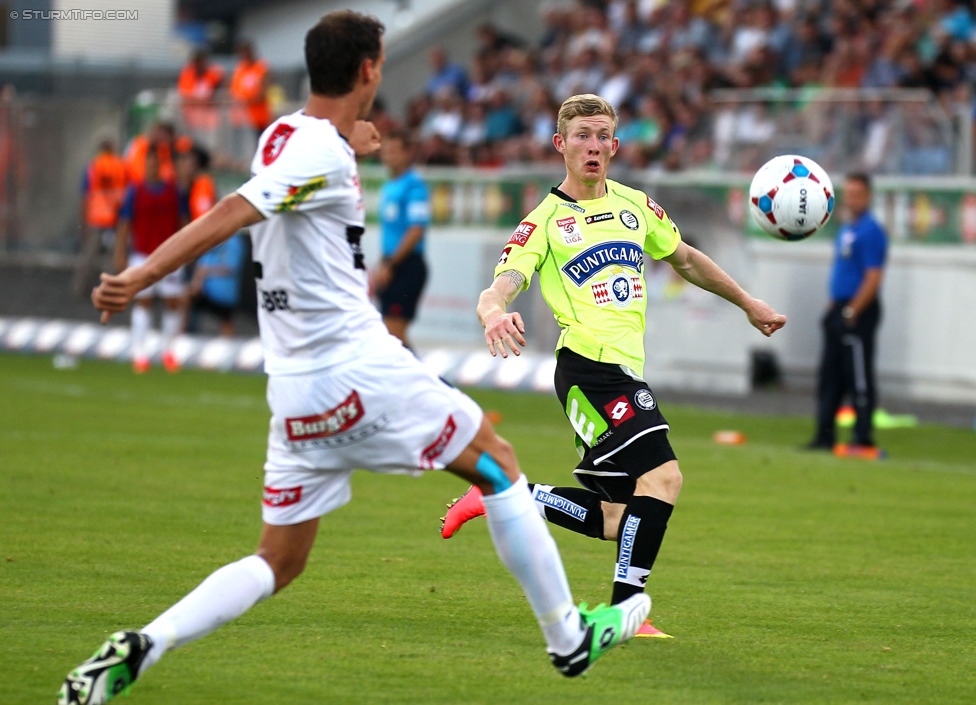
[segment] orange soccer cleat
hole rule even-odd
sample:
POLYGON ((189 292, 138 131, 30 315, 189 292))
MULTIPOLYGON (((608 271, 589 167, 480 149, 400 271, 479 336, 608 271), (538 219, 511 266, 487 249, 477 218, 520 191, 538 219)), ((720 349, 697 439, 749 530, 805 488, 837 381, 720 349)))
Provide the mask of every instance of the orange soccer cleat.
POLYGON ((665 633, 654 626, 650 620, 645 620, 641 627, 640 626, 634 636, 640 638, 651 638, 668 639, 673 638, 673 636, 665 633))
POLYGON ((474 518, 485 514, 481 491, 473 485, 468 491, 448 505, 448 511, 442 519, 441 536, 446 539, 451 538, 465 523, 474 518))

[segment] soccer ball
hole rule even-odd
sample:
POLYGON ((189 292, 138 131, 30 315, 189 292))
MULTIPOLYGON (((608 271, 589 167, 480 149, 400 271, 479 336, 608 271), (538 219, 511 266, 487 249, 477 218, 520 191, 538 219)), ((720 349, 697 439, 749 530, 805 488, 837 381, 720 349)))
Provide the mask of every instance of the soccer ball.
POLYGON ((794 241, 802 240, 819 230, 830 218, 835 202, 833 187, 830 178, 820 165, 806 157, 795 155, 781 155, 771 159, 758 170, 752 180, 749 190, 749 208, 758 225, 768 234, 781 240, 794 241))

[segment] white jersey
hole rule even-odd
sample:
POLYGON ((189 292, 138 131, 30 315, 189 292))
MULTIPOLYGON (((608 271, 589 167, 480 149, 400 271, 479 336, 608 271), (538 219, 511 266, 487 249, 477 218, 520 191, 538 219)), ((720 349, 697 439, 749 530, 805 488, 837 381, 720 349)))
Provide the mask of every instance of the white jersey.
POLYGON ((359 357, 373 337, 389 335, 369 297, 367 275, 359 240, 364 231, 364 204, 354 152, 329 120, 312 118, 300 111, 276 120, 261 136, 251 169, 253 177, 236 191, 267 218, 251 228, 257 284, 259 324, 267 374, 271 375, 307 373, 359 357))

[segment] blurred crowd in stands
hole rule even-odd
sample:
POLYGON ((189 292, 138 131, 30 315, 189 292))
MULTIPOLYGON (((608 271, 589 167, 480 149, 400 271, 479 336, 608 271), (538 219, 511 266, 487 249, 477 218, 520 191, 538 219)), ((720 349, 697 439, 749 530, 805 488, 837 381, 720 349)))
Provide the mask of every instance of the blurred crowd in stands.
MULTIPOLYGON (((779 127, 757 107, 734 114, 713 102, 714 89, 799 88, 809 97, 826 88, 917 88, 930 90, 948 115, 963 108, 971 113, 976 62, 972 0, 579 0, 574 4, 554 4, 543 11, 544 34, 536 44, 487 24, 478 29, 478 49, 469 65, 455 64, 440 46, 429 50, 430 75, 423 93, 415 97, 400 120, 386 114, 380 104, 374 118, 384 129, 399 123, 416 134, 422 164, 492 166, 531 162, 561 163, 550 143, 560 100, 575 93, 592 92, 607 98, 619 111, 620 159, 633 167, 672 170, 687 168, 753 168, 748 155, 733 164, 728 142, 768 140, 779 127)), ((887 111, 883 103, 863 103, 850 119, 858 123, 846 142, 859 142, 865 151, 863 167, 884 170, 887 111)), ((915 162, 892 164, 891 170, 936 174, 952 155, 922 152, 915 162)), ((940 141, 929 133, 916 136, 921 148, 940 141)), ((939 126, 923 124, 918 130, 923 133, 939 126)), ((848 150, 851 145, 839 143, 835 149, 848 150)))

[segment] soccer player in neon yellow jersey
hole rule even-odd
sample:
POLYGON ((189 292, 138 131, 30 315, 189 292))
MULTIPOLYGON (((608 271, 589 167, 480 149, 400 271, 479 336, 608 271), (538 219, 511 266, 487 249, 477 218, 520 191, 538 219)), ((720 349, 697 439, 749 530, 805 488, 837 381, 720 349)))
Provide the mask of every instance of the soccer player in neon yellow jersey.
MULTIPOLYGON (((667 436, 669 426, 641 373, 644 365, 645 308, 643 269, 644 255, 668 262, 684 279, 739 306, 758 330, 768 337, 786 323, 786 317, 747 293, 710 258, 681 240, 679 230, 662 208, 644 193, 606 178, 607 170, 619 143, 614 134, 618 119, 611 104, 594 94, 570 96, 561 106, 553 144, 565 159, 567 176, 518 226, 501 253, 492 285, 481 294, 477 309, 491 355, 518 355, 525 344, 523 318, 508 307, 537 272, 542 293, 562 329, 556 347, 555 388, 574 431, 582 459, 573 473, 582 487, 531 486, 537 508, 551 522, 591 537, 618 542, 612 601, 616 604, 644 590, 682 484, 682 475, 667 436)), ((476 487, 449 508, 441 535, 448 539, 464 522, 482 513, 476 487)))

